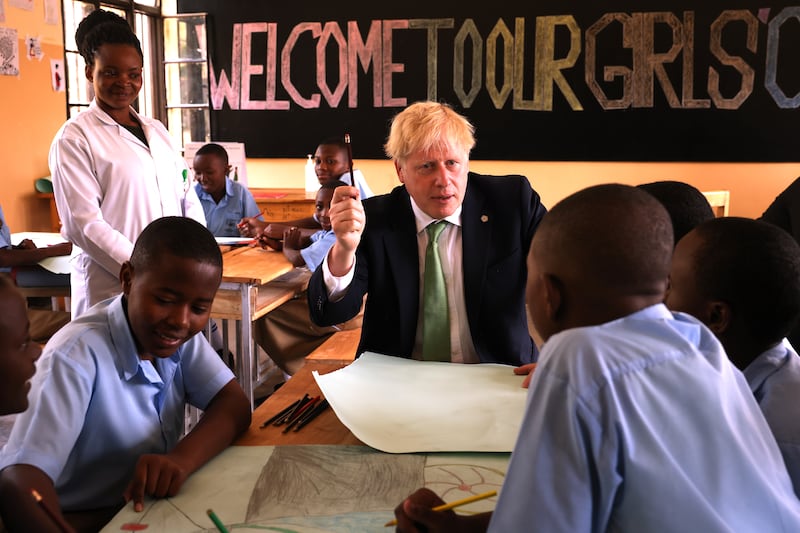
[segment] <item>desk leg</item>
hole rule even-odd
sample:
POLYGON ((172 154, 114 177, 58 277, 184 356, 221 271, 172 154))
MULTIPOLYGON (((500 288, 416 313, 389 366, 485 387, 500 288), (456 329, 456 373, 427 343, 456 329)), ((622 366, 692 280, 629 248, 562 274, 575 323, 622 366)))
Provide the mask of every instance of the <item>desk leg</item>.
POLYGON ((252 328, 252 322, 253 310, 252 305, 255 288, 249 284, 241 284, 240 288, 242 309, 242 319, 240 322, 240 332, 241 338, 239 358, 237 358, 237 372, 240 383, 250 403, 251 411, 254 407, 253 366, 254 356, 252 328))

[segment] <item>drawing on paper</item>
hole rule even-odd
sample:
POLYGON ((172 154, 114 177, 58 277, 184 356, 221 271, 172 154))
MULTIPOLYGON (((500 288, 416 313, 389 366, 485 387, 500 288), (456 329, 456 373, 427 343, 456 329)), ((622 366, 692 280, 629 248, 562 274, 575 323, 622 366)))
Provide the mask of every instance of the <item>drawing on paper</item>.
MULTIPOLYGON (((393 509, 410 493, 425 485, 449 501, 501 488, 510 454, 491 453, 386 454, 364 446, 317 446, 256 447, 231 447, 189 479, 180 494, 174 498, 148 502, 144 512, 136 513, 127 505, 103 531, 108 532, 130 531, 145 526, 152 531, 191 532, 215 530, 206 513, 211 507, 229 529, 237 531, 275 531, 285 533, 322 533, 386 531, 384 524, 393 518, 393 509)), ((476 513, 493 509, 496 499, 492 498, 461 508, 460 513, 476 513)))

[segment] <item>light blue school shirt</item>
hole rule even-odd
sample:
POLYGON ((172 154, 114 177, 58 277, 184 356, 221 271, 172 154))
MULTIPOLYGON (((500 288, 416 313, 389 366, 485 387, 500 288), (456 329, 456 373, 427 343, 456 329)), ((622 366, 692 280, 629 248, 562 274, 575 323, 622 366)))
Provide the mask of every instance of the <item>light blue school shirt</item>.
POLYGON ((569 329, 551 337, 544 345, 530 386, 526 412, 489 530, 497 532, 523 531, 618 532, 800 532, 800 509, 777 445, 742 374, 731 364, 716 337, 693 317, 679 313, 673 314, 660 304, 598 326, 569 329))
POLYGON ((746 367, 743 373, 775 437, 793 483, 795 493, 800 497, 800 358, 788 342, 784 341, 763 353, 746 367))
POLYGON ((260 215, 260 211, 252 195, 248 189, 239 183, 225 177, 225 194, 217 204, 211 195, 205 192, 199 183, 195 183, 195 190, 203 208, 206 220, 206 226, 213 235, 219 237, 236 237, 240 236, 237 225, 243 218, 257 216, 259 220, 264 220, 260 215))
POLYGON ((312 272, 316 270, 317 266, 322 263, 329 250, 336 240, 335 233, 331 230, 320 230, 310 235, 311 244, 305 248, 301 249, 300 252, 307 266, 312 272))
POLYGON ((234 376, 200 333, 192 337, 171 358, 157 359, 154 364, 139 359, 131 332, 122 307, 122 296, 117 296, 99 303, 57 332, 46 345, 33 380, 28 410, 18 416, 7 444, 0 455, 0 468, 15 464, 30 464, 44 471, 54 482, 63 510, 79 510, 123 504, 123 492, 130 481, 138 458, 144 454, 163 454, 174 448, 183 431, 185 402, 203 409, 234 376))

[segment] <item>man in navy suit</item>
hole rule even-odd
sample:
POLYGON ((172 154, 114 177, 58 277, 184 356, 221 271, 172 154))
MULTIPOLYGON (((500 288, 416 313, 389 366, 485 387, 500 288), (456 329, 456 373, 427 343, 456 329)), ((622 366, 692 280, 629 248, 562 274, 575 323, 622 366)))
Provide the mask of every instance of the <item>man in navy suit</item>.
POLYGON ((423 360, 424 329, 423 298, 428 225, 443 220, 448 222, 437 241, 446 288, 447 317, 441 330, 449 329, 449 352, 439 359, 467 363, 492 362, 523 366, 536 360, 537 350, 528 332, 524 297, 527 274, 526 255, 536 227, 546 210, 524 176, 485 176, 469 172, 469 153, 475 143, 473 125, 446 105, 433 102, 417 102, 395 116, 385 148, 403 185, 386 194, 360 202, 356 188, 338 187, 329 209, 336 241, 322 265, 315 272, 309 284, 308 297, 312 320, 321 326, 341 323, 356 315, 366 293, 366 304, 358 353, 366 351, 423 360))

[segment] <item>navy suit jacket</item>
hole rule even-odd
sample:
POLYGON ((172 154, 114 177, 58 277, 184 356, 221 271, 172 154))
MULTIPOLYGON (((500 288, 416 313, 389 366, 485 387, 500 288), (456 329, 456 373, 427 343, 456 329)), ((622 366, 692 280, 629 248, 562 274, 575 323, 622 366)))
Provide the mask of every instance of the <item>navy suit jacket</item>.
MULTIPOLYGON (((527 276, 526 258, 535 229, 546 210, 525 176, 487 176, 469 173, 461 215, 462 227, 464 298, 472 339, 481 362, 494 362, 518 365, 536 360, 537 350, 528 332, 525 305, 525 291, 527 276)), ((308 295, 311 318, 317 325, 333 325, 344 322, 357 314, 361 307, 363 295, 367 294, 361 338, 357 353, 367 351, 409 358, 413 350, 418 320, 420 283, 418 250, 415 220, 408 193, 403 185, 390 193, 365 200, 366 225, 358 248, 353 282, 339 302, 329 302, 320 265, 309 282, 308 295)))

